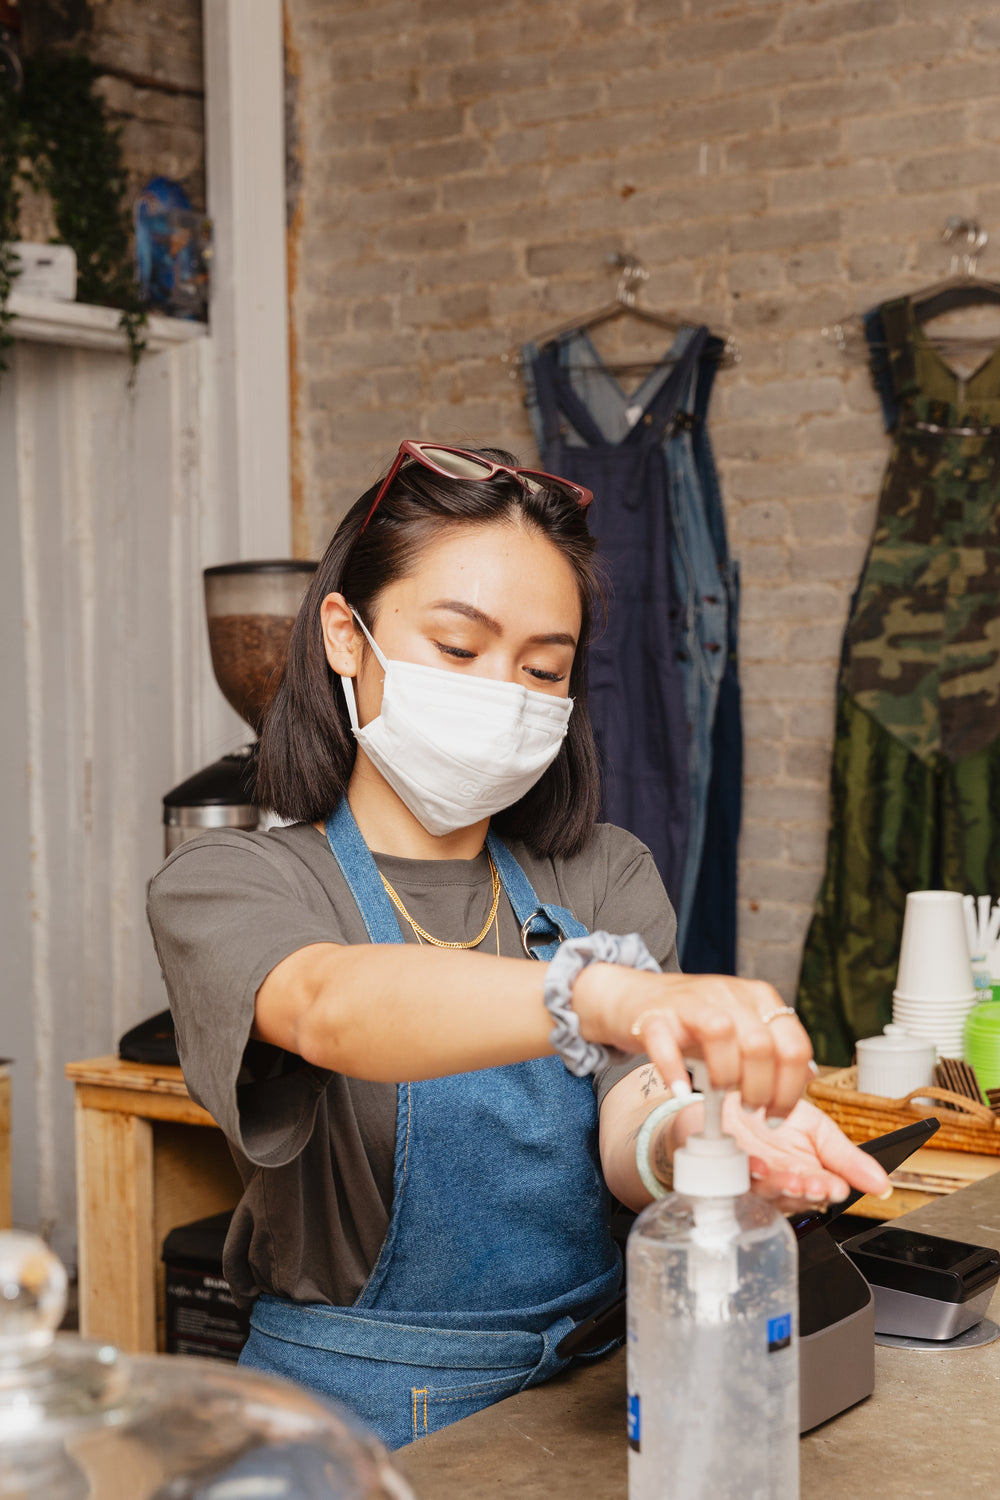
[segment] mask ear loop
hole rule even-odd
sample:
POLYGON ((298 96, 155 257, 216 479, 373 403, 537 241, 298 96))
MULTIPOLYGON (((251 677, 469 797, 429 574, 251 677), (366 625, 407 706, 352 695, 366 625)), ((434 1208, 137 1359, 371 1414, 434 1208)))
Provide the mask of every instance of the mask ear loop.
MULTIPOLYGON (((345 675, 340 675, 340 679, 352 729, 356 734, 359 729, 359 724, 356 695, 353 678, 345 675)), ((351 606, 351 611, 384 671, 388 671, 389 663, 376 643, 357 611, 351 606)))

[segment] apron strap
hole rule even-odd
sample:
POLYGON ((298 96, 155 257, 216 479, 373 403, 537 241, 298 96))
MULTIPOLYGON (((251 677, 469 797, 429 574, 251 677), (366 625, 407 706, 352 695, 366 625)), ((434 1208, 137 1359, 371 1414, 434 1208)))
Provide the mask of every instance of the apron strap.
POLYGON ((540 902, 529 879, 509 849, 490 830, 486 842, 517 920, 521 927, 521 941, 527 956, 549 962, 554 957, 560 942, 567 938, 586 936, 589 931, 567 909, 553 904, 540 902))
POLYGON ((891 381, 897 397, 901 403, 920 393, 920 382, 918 376, 912 330, 910 298, 902 297, 882 304, 878 310, 880 315, 886 344, 891 381))
MULTIPOLYGON (((531 345, 525 345, 524 356, 530 362, 536 396, 543 423, 547 452, 560 442, 562 436, 560 417, 565 417, 588 445, 607 445, 607 440, 583 401, 573 388, 568 372, 558 361, 558 344, 554 341, 538 351, 531 345)), ((710 335, 705 326, 692 329, 669 375, 648 402, 640 419, 622 441, 621 446, 655 447, 664 442, 683 402, 689 394, 692 380, 710 335)), ((558 461, 547 456, 549 462, 558 461)))
POLYGON ((571 424, 585 443, 592 446, 605 444, 607 439, 584 403, 573 388, 568 372, 559 364, 557 352, 558 346, 553 342, 536 352, 531 362, 539 404, 543 417, 547 445, 559 444, 563 435, 560 418, 564 416, 571 424))
POLYGON ((645 412, 623 441, 622 446, 660 446, 669 435, 682 404, 689 396, 693 377, 696 372, 709 336, 708 327, 701 326, 693 330, 671 373, 647 405, 645 412))
POLYGON ((393 909, 370 851, 361 834, 345 795, 326 819, 325 830, 328 844, 339 866, 364 922, 370 941, 374 943, 402 943, 404 939, 393 909))
POLYGON ((718 368, 726 348, 725 341, 717 336, 710 334, 704 346, 698 369, 693 407, 693 414, 700 430, 707 422, 709 404, 718 368))

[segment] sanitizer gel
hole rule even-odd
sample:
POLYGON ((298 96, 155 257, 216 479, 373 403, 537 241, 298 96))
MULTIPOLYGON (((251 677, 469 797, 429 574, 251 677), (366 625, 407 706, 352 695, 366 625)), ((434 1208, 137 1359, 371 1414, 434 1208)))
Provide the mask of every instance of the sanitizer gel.
POLYGON ((704 1132, 674 1154, 674 1193, 646 1208, 633 1226, 628 1243, 628 1412, 630 1500, 798 1500, 798 1443, 797 1250, 793 1232, 781 1212, 751 1193, 747 1157, 721 1129, 722 1094, 706 1091, 704 1132))

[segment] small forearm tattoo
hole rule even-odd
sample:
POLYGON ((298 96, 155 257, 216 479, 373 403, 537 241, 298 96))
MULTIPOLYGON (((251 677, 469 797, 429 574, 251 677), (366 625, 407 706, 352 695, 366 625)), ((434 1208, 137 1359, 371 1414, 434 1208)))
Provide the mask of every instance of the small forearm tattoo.
POLYGON ((639 1079, 644 1099, 654 1092, 670 1092, 662 1080, 655 1066, 650 1064, 639 1070, 639 1079))

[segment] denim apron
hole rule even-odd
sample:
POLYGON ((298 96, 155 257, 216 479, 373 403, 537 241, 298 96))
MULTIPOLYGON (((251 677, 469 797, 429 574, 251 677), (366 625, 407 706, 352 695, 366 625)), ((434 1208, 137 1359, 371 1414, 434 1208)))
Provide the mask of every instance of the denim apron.
MULTIPOLYGON (((622 1261, 609 1232, 608 1197, 599 1164, 596 1100, 590 1078, 574 1078, 555 1055, 518 1064, 399 1085, 392 1214, 384 1242, 366 1283, 351 1308, 295 1303, 266 1294, 257 1298, 241 1363, 289 1378, 339 1400, 364 1420, 390 1449, 400 1446, 546 1379, 567 1365, 555 1348, 572 1327, 608 1301, 620 1283, 622 1261)), ((344 798, 325 824, 328 840, 374 943, 401 943, 403 938, 378 871, 344 798)), ((525 952, 546 961, 563 937, 585 936, 586 930, 566 909, 541 902, 511 852, 491 832, 486 842, 522 931, 525 952)))

